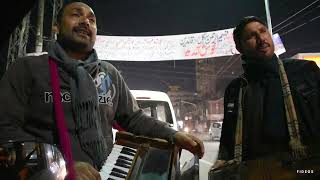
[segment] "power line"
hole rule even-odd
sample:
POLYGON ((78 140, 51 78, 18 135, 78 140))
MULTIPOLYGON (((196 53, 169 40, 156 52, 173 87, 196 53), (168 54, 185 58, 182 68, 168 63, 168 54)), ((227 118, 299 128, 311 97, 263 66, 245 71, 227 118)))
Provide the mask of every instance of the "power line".
POLYGON ((232 62, 219 74, 216 75, 220 76, 220 74, 222 74, 227 71, 230 67, 233 67, 231 66, 237 62, 237 61, 241 59, 241 56, 238 56, 237 59, 232 62))
MULTIPOLYGON (((278 32, 288 26, 292 24, 298 20, 294 20, 290 22, 283 26, 279 29, 275 30, 274 33, 278 32)), ((315 10, 320 7, 320 6, 317 7, 308 11, 304 14, 300 17, 304 17, 309 14, 315 10)))
POLYGON ((314 18, 309 21, 310 22, 314 21, 315 20, 320 17, 320 16, 318 16, 314 18))
POLYGON ((314 4, 320 0, 317 0, 308 5, 304 8, 299 11, 286 19, 275 26, 272 28, 275 28, 287 21, 300 13, 314 4))
POLYGON ((285 32, 279 35, 283 36, 301 27, 319 18, 320 16, 316 16, 318 17, 313 18, 307 22, 301 24, 285 32))
POLYGON ((216 74, 218 75, 222 72, 224 71, 226 65, 233 59, 234 55, 230 56, 226 62, 225 62, 221 68, 219 68, 218 72, 216 74))

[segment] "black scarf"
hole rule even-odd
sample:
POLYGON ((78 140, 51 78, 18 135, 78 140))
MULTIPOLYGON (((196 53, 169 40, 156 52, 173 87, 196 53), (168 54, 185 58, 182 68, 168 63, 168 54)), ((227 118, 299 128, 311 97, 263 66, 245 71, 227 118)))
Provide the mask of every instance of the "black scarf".
POLYGON ((87 153, 92 160, 97 169, 101 168, 107 156, 107 147, 105 139, 104 139, 101 127, 101 120, 98 101, 98 95, 96 87, 92 77, 96 76, 99 70, 100 66, 100 61, 97 56, 97 55, 94 49, 85 61, 78 60, 72 59, 67 55, 58 42, 50 44, 49 52, 49 56, 56 60, 59 67, 61 67, 70 77, 70 85, 72 97, 72 105, 74 117, 75 126, 77 134, 80 144, 81 148, 87 153))
POLYGON ((283 96, 279 73, 279 68, 276 55, 271 59, 266 61, 262 60, 259 61, 250 59, 245 59, 245 64, 243 64, 245 75, 249 83, 246 96, 246 103, 250 109, 246 109, 245 118, 247 122, 247 129, 251 132, 251 136, 247 135, 246 139, 249 141, 248 145, 253 145, 253 147, 248 147, 250 151, 262 151, 257 153, 263 153, 263 151, 271 151, 263 145, 287 142, 289 138, 287 130, 283 96), (260 145, 261 148, 256 148, 260 145))

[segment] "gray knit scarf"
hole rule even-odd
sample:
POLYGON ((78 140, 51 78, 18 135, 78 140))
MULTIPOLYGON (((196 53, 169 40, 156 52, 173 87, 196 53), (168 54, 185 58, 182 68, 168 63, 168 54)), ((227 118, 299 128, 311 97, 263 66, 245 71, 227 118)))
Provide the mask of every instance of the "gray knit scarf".
POLYGON ((101 119, 99 110, 98 99, 98 95, 96 87, 92 77, 96 76, 99 70, 100 62, 94 49, 87 59, 83 61, 69 58, 58 42, 55 42, 50 45, 49 52, 49 56, 57 61, 58 67, 61 67, 70 77, 70 85, 72 97, 72 105, 74 117, 74 121, 77 134, 80 144, 81 148, 90 156, 93 162, 97 169, 101 168, 106 157, 107 147, 105 139, 104 139, 101 127, 101 119))

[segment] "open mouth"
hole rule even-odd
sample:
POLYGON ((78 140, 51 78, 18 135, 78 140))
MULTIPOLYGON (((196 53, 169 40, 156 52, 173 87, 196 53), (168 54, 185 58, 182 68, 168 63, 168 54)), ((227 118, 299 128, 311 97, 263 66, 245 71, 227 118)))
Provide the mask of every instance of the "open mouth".
POLYGON ((270 47, 267 43, 265 43, 260 45, 259 45, 257 49, 261 51, 263 51, 270 47))
POLYGON ((82 28, 79 28, 75 29, 75 32, 80 35, 82 36, 89 37, 90 37, 90 32, 86 29, 82 28))

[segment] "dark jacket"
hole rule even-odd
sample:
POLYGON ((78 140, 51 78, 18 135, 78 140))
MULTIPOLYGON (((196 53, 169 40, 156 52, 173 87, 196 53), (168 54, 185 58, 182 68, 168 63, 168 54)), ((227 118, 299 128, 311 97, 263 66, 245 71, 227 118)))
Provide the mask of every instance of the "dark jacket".
MULTIPOLYGON (((53 144, 58 144, 58 140, 54 116, 48 61, 48 55, 42 55, 40 56, 31 56, 18 59, 7 71, 0 82, 0 141, 5 142, 9 140, 33 140, 53 144)), ((135 134, 163 138, 169 138, 175 131, 165 123, 157 120, 148 116, 142 112, 118 70, 108 62, 102 60, 99 73, 97 77, 93 77, 95 81, 98 91, 102 130, 108 146, 108 151, 110 151, 113 143, 112 125, 115 121, 124 129, 135 134)), ((74 115, 72 111, 70 86, 69 81, 63 69, 59 68, 59 72, 61 88, 62 102, 65 114, 66 122, 71 140, 74 159, 78 161, 83 161, 92 163, 90 158, 80 147, 78 138, 76 134, 74 120, 74 115)))
MULTIPOLYGON (((302 142, 307 145, 318 142, 320 137, 320 70, 314 62, 302 60, 287 59, 283 61, 288 78, 293 97, 293 99, 297 113, 300 130, 302 137, 302 142)), ((248 80, 248 76, 245 72, 241 77, 233 80, 226 89, 224 99, 224 117, 218 159, 223 160, 229 160, 234 158, 234 152, 235 136, 236 124, 238 113, 238 102, 240 85, 246 88, 250 82, 248 80)), ((251 106, 249 107, 243 107, 243 109, 252 109, 256 108, 251 106)), ((249 131, 248 127, 243 129, 244 134, 249 131)), ((274 108, 282 107, 278 104, 274 104, 274 108)), ((246 102, 242 102, 248 106, 246 102)), ((254 111, 249 113, 255 113, 254 111)), ((244 123, 244 127, 247 127, 244 123)), ((246 145, 246 142, 242 143, 246 145)), ((245 149, 243 153, 246 153, 245 149)), ((274 128, 279 128, 275 126, 274 128)), ((243 138, 244 142, 245 138, 243 138)))

